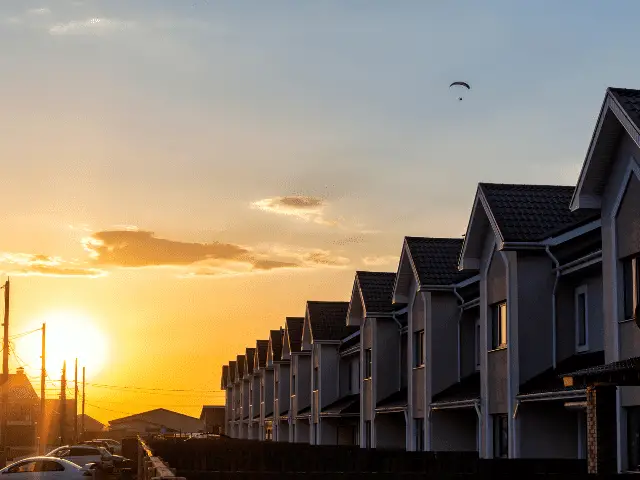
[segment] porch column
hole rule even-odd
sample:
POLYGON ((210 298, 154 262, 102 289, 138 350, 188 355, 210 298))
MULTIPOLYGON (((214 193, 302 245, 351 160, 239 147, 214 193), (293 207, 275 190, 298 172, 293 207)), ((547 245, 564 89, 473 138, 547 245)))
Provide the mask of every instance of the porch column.
POLYGON ((617 427, 616 404, 616 386, 606 385, 587 386, 586 392, 587 404, 587 442, 588 474, 617 474, 617 427))

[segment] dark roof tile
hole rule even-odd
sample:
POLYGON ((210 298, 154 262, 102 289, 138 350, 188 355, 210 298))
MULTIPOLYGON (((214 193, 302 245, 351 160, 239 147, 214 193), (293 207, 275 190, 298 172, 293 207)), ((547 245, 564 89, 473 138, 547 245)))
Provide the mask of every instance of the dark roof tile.
POLYGON ((549 368, 521 385, 520 390, 520 394, 527 394, 558 391, 563 391, 565 389, 561 375, 579 370, 590 368, 604 364, 605 358, 603 351, 585 353, 573 355, 557 363, 556 368, 549 368))
POLYGON ((359 329, 359 327, 346 326, 346 320, 349 302, 308 301, 307 305, 311 330, 311 334, 314 341, 320 341, 341 340, 347 337, 359 329))
POLYGON ((230 361, 229 364, 229 375, 230 381, 231 383, 235 382, 236 376, 236 361, 230 361))
POLYGON ((404 387, 377 402, 376 409, 398 409, 405 408, 408 404, 408 391, 406 387, 404 387))
POLYGON ((272 351, 273 359, 275 361, 281 360, 282 354, 282 350, 283 330, 279 329, 280 330, 270 330, 270 343, 272 351))
POLYGON ((393 307, 392 298, 396 274, 387 272, 374 272, 358 271, 356 274, 356 280, 358 284, 366 311, 376 313, 388 313, 393 311, 393 307))
POLYGON ((525 242, 536 242, 597 217, 597 212, 593 210, 580 210, 572 212, 569 206, 575 187, 571 186, 545 185, 527 185, 480 183, 479 188, 485 196, 504 241, 525 242))
POLYGON ((469 400, 475 399, 480 397, 480 372, 474 372, 437 394, 433 398, 433 402, 447 402, 469 400))
POLYGON ((631 121, 638 127, 640 127, 640 90, 617 88, 609 88, 609 90, 624 110, 631 121))
POLYGON ((413 237, 404 237, 409 250, 409 254, 417 272, 419 279, 420 285, 449 285, 463 280, 473 275, 467 272, 460 272, 458 269, 458 262, 463 243, 463 239, 447 238, 413 237))
POLYGON ((304 318, 300 317, 286 317, 286 327, 289 339, 290 349, 291 352, 301 351, 302 332, 304 324, 304 318))
POLYGON ((337 400, 322 408, 321 414, 338 415, 356 415, 360 413, 360 394, 351 394, 337 400))
POLYGON ((245 356, 243 355, 237 355, 236 363, 237 367, 237 369, 240 379, 245 376, 245 356))
POLYGON ((258 368, 264 368, 266 365, 267 349, 268 351, 269 340, 257 340, 256 345, 256 351, 258 363, 258 368))
POLYGON ((252 347, 247 347, 246 350, 246 364, 245 366, 246 370, 246 374, 249 375, 253 374, 254 361, 254 357, 256 352, 256 349, 252 347))
POLYGON ((222 390, 226 389, 229 382, 229 365, 223 365, 222 368, 221 384, 221 388, 222 390))

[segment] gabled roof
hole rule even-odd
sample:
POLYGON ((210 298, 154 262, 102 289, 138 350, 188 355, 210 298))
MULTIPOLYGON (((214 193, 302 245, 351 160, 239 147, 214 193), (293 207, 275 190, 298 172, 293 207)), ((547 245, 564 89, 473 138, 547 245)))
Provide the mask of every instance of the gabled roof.
POLYGON ((601 198, 612 166, 615 153, 622 135, 628 135, 634 143, 640 147, 640 90, 617 88, 608 88, 601 109, 579 177, 574 195, 571 200, 570 206, 571 210, 595 208, 599 209, 601 205, 601 198))
POLYGON ((236 379, 236 369, 237 371, 236 361, 230 361, 229 364, 229 379, 231 383, 234 383, 236 379))
POLYGON ((243 355, 237 355, 236 363, 237 369, 237 374, 236 376, 237 380, 241 380, 244 377, 245 373, 245 356, 243 355))
POLYGON ((257 340, 256 344, 256 348, 255 365, 259 368, 265 368, 266 364, 267 350, 268 350, 269 340, 257 340))
POLYGON ((461 272, 458 268, 458 260, 463 241, 456 238, 405 237, 398 272, 396 277, 393 295, 394 303, 406 303, 406 299, 411 280, 415 280, 419 288, 426 288, 436 286, 450 286, 472 276, 472 272, 461 272))
POLYGON ((297 352, 301 350, 302 334, 303 327, 304 323, 304 318, 300 317, 286 317, 285 325, 289 342, 289 348, 290 352, 297 352))
POLYGON ((393 290, 395 283, 396 273, 390 272, 376 272, 356 271, 355 282, 359 290, 365 312, 376 313, 389 313, 393 311, 393 305, 392 300, 393 294, 393 290))
POLYGON ((339 341, 357 331, 358 327, 347 327, 346 322, 347 313, 349 306, 349 302, 307 301, 307 309, 311 338, 311 342, 326 341, 339 341))
POLYGON ((221 389, 224 390, 226 389, 229 382, 229 365, 223 365, 222 368, 221 385, 221 389))
POLYGON ((252 375, 254 372, 254 358, 256 351, 256 349, 252 347, 248 347, 247 346, 245 355, 246 357, 245 367, 246 371, 245 370, 245 375, 252 375))
POLYGON ((280 361, 282 357, 282 345, 283 337, 284 333, 282 329, 272 330, 271 329, 269 337, 269 348, 271 353, 272 359, 275 362, 280 361))
POLYGON ((462 248, 459 267, 477 269, 484 245, 487 232, 492 231, 498 244, 498 249, 503 249, 506 243, 532 243, 541 242, 553 235, 576 227, 596 218, 599 214, 592 210, 573 212, 568 207, 574 191, 573 186, 479 183, 462 248))

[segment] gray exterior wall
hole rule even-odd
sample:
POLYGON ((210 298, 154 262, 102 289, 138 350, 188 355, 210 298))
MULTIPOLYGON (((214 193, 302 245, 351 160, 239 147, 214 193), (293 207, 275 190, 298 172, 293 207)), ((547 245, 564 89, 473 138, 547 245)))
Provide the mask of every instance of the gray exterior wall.
POLYGON ((508 396, 507 387, 507 363, 508 359, 507 352, 507 348, 496 350, 488 352, 488 373, 489 378, 488 401, 490 414, 507 413, 508 409, 507 396, 508 396))
POLYGON ((587 290, 588 312, 588 342, 590 351, 600 351, 604 349, 603 300, 603 287, 601 269, 596 267, 597 272, 586 275, 581 270, 571 275, 560 277, 556 295, 557 309, 556 314, 557 360, 561 361, 576 353, 575 292, 576 288, 586 284, 587 290))
POLYGON ((375 401, 377 402, 387 397, 400 388, 400 357, 401 353, 400 344, 400 336, 398 326, 393 319, 385 318, 375 318, 376 341, 375 354, 376 369, 375 373, 376 377, 376 384, 375 401))
POLYGON ((553 365, 553 329, 552 314, 553 288, 555 277, 552 271, 552 262, 545 252, 525 252, 518 252, 517 259, 518 295, 518 311, 517 315, 518 329, 518 348, 519 382, 523 383, 542 372, 553 365))
POLYGON ((475 347, 476 343, 475 324, 480 315, 479 308, 475 307, 464 311, 460 321, 460 372, 462 379, 476 371, 475 347))
POLYGON ((315 346, 320 348, 320 361, 319 365, 320 381, 319 386, 320 392, 320 402, 321 408, 333 402, 339 398, 339 362, 338 345, 333 345, 322 344, 315 346))
POLYGON ((458 339, 458 323, 460 316, 457 298, 451 293, 431 292, 431 316, 427 319, 428 329, 426 341, 430 343, 431 358, 427 361, 428 374, 431 387, 431 396, 458 382, 458 353, 457 349, 458 339))
POLYGON ((464 409, 440 410, 432 412, 432 424, 433 428, 432 441, 432 450, 437 451, 477 451, 477 415, 475 409, 471 408, 464 409))
POLYGON ((265 414, 268 414, 269 412, 273 412, 274 388, 274 381, 273 377, 274 373, 272 369, 265 369, 262 376, 262 383, 264 395, 263 401, 265 405, 265 414))
POLYGON ((632 176, 622 200, 617 218, 617 238, 618 258, 623 258, 640 252, 640 181, 634 176, 632 176))
MULTIPOLYGON (((491 254, 491 259, 486 281, 487 283, 487 304, 490 305, 506 300, 507 296, 506 277, 506 266, 499 252, 496 251, 491 254)), ((490 243, 495 242, 493 232, 490 232, 490 243)))
POLYGON ((562 401, 546 401, 542 402, 521 403, 518 411, 520 426, 523 433, 520 438, 521 446, 520 457, 525 458, 578 458, 578 448, 579 428, 578 412, 567 411, 562 401))
MULTIPOLYGON (((423 418, 425 413, 426 381, 425 366, 417 368, 413 367, 413 352, 414 348, 413 343, 414 342, 413 333, 425 329, 425 314, 424 301, 421 294, 416 292, 412 297, 412 306, 409 318, 409 331, 410 335, 408 338, 409 345, 408 358, 408 363, 411 373, 410 404, 410 410, 412 418, 423 418)), ((412 291, 415 292, 415 280, 412 291)), ((426 362, 431 361, 427 357, 426 362)))

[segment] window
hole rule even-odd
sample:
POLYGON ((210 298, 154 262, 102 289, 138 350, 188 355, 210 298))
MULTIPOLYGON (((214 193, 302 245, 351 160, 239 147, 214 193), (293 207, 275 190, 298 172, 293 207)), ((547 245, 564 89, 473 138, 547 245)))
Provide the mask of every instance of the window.
POLYGON ((505 302, 492 306, 492 348, 494 349, 506 347, 507 343, 507 306, 505 302))
POLYGON ((371 430, 371 421, 365 421, 364 424, 364 447, 368 449, 371 448, 372 433, 371 430))
POLYGON ((423 366, 425 362, 424 347, 424 330, 417 331, 419 332, 414 332, 413 337, 414 368, 417 367, 423 366))
POLYGON ((353 366, 350 362, 348 365, 348 381, 347 390, 350 394, 352 392, 353 378, 353 366))
POLYGON ((588 350, 588 332, 587 285, 579 286, 575 291, 575 311, 576 345, 576 350, 579 352, 588 350))
POLYGON ((296 393, 296 375, 294 374, 292 374, 291 383, 291 387, 292 395, 295 395, 296 393))
POLYGON ((319 390, 319 386, 318 388, 319 382, 319 371, 318 367, 314 367, 313 387, 313 390, 319 390))
POLYGON ((370 348, 369 349, 365 349, 364 356, 364 367, 365 369, 364 374, 364 378, 366 379, 370 379, 372 375, 372 352, 370 348))
POLYGON ((424 451, 424 418, 414 418, 414 437, 415 451, 424 451))
POLYGON ((640 407, 629 407, 627 410, 627 447, 628 469, 634 471, 640 471, 640 407))
POLYGON ((265 399, 264 392, 264 385, 265 384, 261 383, 260 388, 260 400, 262 403, 265 399))
POLYGON ((638 257, 634 258, 629 258, 622 260, 623 274, 624 318, 626 320, 632 319, 634 315, 634 310, 640 297, 640 271, 638 257))
POLYGON ((63 471, 66 469, 62 465, 55 461, 47 460, 48 461, 39 462, 39 469, 37 464, 36 468, 36 471, 47 472, 63 471))
POLYGON ((32 472, 36 471, 36 461, 27 461, 16 465, 11 468, 6 472, 9 474, 17 473, 32 472))
POLYGON ((480 319, 478 318, 475 322, 475 334, 474 332, 475 340, 475 366, 476 370, 480 370, 480 358, 481 344, 480 339, 481 341, 480 319))
POLYGON ((502 414, 498 415, 494 415, 493 428, 493 437, 494 458, 508 458, 508 444, 509 440, 508 423, 508 419, 507 415, 502 414))

